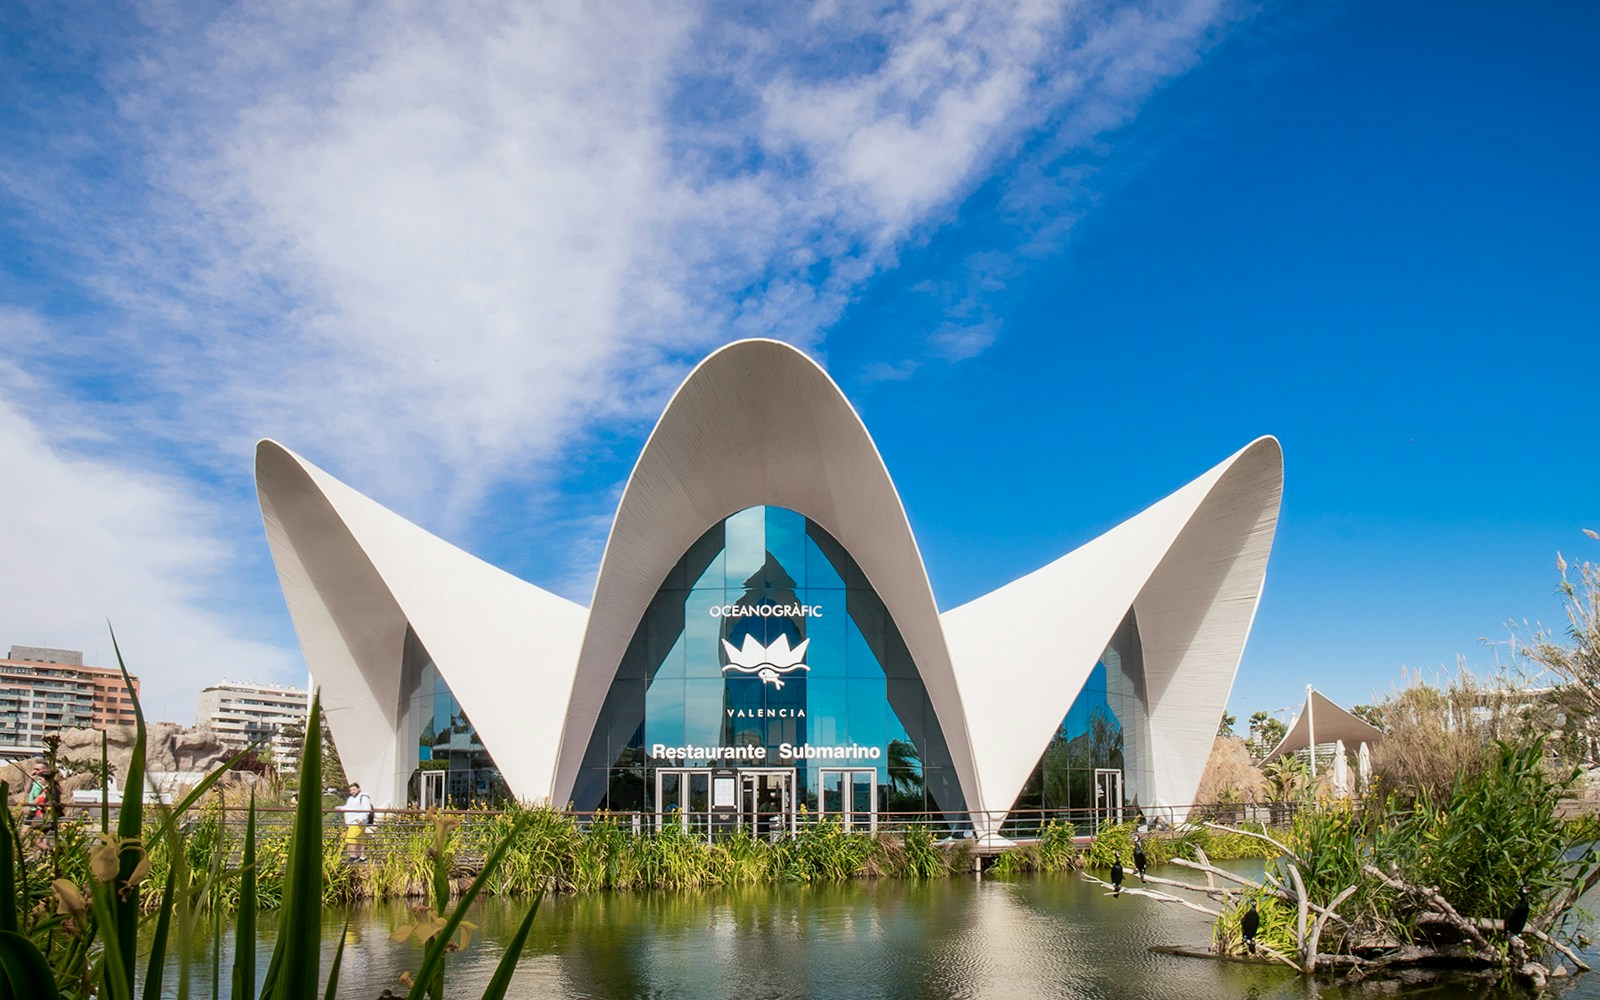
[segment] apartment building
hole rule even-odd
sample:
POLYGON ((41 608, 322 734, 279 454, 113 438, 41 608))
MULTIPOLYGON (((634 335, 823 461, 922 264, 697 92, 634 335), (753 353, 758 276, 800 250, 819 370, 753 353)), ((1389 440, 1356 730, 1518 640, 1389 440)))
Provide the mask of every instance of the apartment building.
MULTIPOLYGON (((13 645, 0 663, 0 748, 31 751, 41 748, 43 735, 66 728, 85 727, 103 728, 134 723, 133 700, 127 690, 119 669, 84 665, 82 651, 13 645)), ((133 678, 133 692, 139 691, 138 678, 133 678)))
POLYGON ((275 754, 281 759, 294 750, 289 747, 279 746, 277 736, 286 725, 307 720, 308 713, 308 695, 305 689, 292 686, 226 681, 201 690, 198 700, 197 726, 212 732, 229 745, 242 747, 264 738, 272 741, 275 754))

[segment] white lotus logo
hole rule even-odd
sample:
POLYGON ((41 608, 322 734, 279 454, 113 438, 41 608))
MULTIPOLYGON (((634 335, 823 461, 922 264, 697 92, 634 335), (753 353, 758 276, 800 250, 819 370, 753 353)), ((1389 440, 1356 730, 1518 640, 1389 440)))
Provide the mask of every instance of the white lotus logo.
POLYGON ((781 689, 784 683, 780 676, 798 670, 810 670, 803 661, 810 639, 804 639, 791 649, 787 634, 780 634, 770 646, 765 646, 751 634, 746 634, 741 648, 736 648, 724 638, 721 643, 730 662, 721 669, 725 672, 732 670, 747 674, 754 673, 764 682, 772 684, 775 689, 781 689))

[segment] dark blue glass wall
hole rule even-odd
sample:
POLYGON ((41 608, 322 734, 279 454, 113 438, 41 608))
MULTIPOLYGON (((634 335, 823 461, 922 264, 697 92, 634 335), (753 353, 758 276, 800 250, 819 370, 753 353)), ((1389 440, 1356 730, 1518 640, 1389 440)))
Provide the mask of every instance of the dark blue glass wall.
POLYGON ((402 669, 404 689, 402 712, 411 732, 418 733, 416 769, 408 784, 408 801, 419 802, 420 772, 445 771, 444 793, 447 804, 463 808, 472 804, 496 804, 509 799, 509 792, 497 767, 479 738, 471 722, 414 633, 408 630, 402 669))
POLYGON ((820 768, 875 769, 881 811, 922 812, 960 810, 963 806, 943 736, 898 628, 853 559, 826 531, 793 510, 767 506, 740 511, 706 532, 667 575, 640 623, 617 672, 588 749, 572 805, 577 809, 654 810, 654 770, 663 767, 795 767, 802 801, 815 810, 820 768), (802 663, 766 674, 738 669, 739 656, 754 650, 757 660, 788 660, 782 652, 803 647, 802 663), (785 747, 853 757, 785 757, 785 747), (743 747, 739 760, 718 756, 743 747))
POLYGON ((1097 770, 1116 770, 1121 777, 1122 802, 1109 804, 1135 810, 1151 785, 1144 668, 1136 621, 1131 610, 1090 674, 1013 805, 1011 824, 1019 831, 1045 817, 1067 818, 1085 827, 1107 803, 1100 798, 1095 776, 1097 770))

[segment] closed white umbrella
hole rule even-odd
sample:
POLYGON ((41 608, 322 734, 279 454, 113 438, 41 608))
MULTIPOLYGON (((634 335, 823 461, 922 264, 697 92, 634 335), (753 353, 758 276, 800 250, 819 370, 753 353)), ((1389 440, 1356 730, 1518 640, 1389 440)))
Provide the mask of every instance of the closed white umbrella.
POLYGON ((1335 756, 1333 766, 1332 781, 1335 794, 1340 797, 1348 797, 1350 790, 1350 772, 1344 743, 1342 739, 1335 742, 1335 756))
POLYGON ((1364 793, 1369 789, 1372 775, 1371 760, 1367 741, 1362 741, 1358 748, 1358 773, 1360 784, 1360 790, 1364 793))

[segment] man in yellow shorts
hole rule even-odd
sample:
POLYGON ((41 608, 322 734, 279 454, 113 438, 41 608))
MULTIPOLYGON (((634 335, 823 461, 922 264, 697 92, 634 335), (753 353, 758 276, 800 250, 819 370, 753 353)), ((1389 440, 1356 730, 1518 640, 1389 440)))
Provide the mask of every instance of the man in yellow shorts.
POLYGON ((373 807, 370 796, 362 792, 359 783, 352 782, 348 787, 349 797, 336 811, 343 813, 345 852, 346 860, 354 862, 362 862, 366 860, 361 846, 367 826, 373 821, 373 807))

